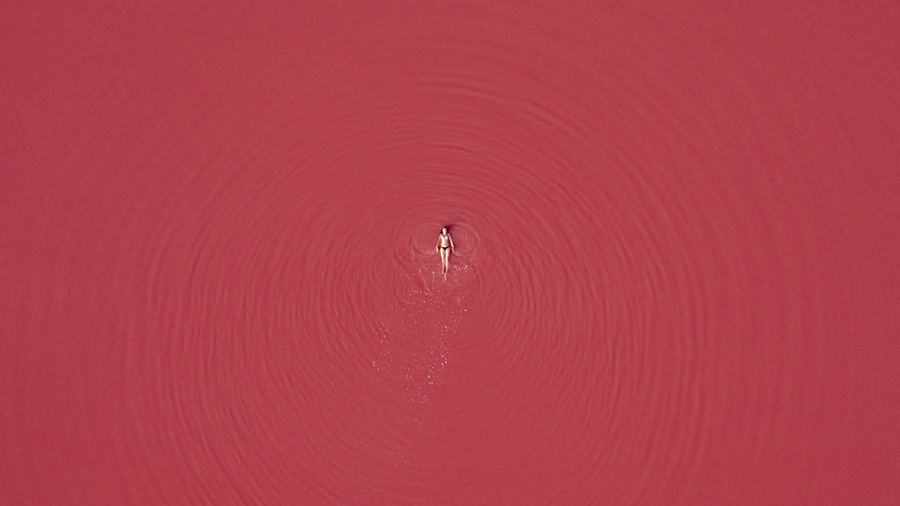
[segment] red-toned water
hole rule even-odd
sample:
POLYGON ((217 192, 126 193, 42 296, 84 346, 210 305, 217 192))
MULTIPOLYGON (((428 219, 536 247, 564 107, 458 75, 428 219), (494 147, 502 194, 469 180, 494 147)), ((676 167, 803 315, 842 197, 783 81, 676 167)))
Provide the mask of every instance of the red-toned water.
POLYGON ((693 2, 504 4, 480 2, 297 2, 287 7, 181 2, 169 6, 30 2, 0 7, 0 168, 0 504, 4 505, 433 505, 887 505, 900 503, 900 205, 900 36, 900 9, 892 2, 693 2), (446 280, 433 246, 445 224, 457 245, 446 280))

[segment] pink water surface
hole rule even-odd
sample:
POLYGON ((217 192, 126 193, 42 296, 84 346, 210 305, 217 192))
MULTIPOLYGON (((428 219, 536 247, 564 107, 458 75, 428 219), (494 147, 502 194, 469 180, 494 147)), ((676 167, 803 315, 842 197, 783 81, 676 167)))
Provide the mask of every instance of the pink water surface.
POLYGON ((900 505, 900 100, 900 3, 879 1, 689 2, 494 2, 480 1, 312 2, 6 2, 0 14, 0 505, 900 505), (445 280, 434 247, 441 226, 448 226, 457 247, 445 280))

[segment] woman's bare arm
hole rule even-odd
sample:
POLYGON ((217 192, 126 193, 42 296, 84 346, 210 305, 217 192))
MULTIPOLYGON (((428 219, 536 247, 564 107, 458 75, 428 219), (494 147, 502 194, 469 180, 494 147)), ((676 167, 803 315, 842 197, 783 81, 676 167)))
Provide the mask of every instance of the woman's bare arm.
POLYGON ((455 247, 451 236, 448 235, 449 243, 450 241, 451 251, 455 253, 455 247))

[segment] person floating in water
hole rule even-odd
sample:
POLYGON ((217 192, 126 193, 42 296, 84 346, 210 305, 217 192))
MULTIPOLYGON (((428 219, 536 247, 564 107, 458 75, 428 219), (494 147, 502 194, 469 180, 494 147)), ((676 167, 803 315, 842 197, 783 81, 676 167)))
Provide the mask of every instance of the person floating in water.
POLYGON ((451 251, 455 253, 455 247, 452 239, 446 227, 444 227, 439 235, 436 250, 440 252, 442 263, 442 274, 446 276, 449 269, 449 257, 451 251))

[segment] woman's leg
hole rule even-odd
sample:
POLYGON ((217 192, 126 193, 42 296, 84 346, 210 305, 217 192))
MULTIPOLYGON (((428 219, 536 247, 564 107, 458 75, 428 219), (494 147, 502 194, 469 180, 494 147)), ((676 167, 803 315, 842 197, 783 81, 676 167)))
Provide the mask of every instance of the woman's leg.
POLYGON ((449 255, 450 249, 441 248, 442 269, 442 273, 446 274, 449 269, 449 255))

